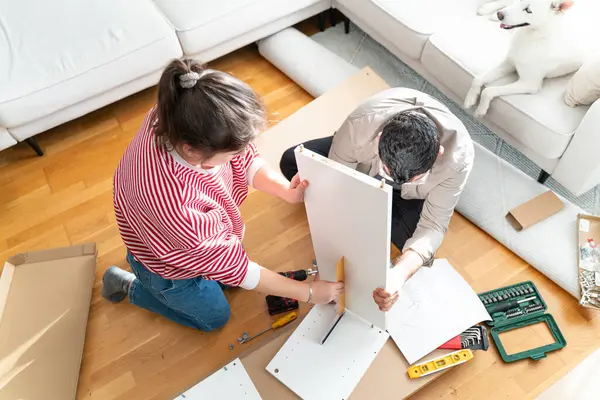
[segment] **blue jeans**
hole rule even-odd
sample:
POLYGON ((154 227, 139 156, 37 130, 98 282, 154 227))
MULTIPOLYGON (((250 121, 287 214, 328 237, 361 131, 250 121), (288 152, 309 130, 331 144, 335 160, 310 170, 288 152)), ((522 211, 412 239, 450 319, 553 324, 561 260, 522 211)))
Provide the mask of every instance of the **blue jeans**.
POLYGON ((129 295, 130 303, 161 315, 177 323, 196 329, 204 331, 212 331, 225 325, 230 315, 230 307, 219 282, 207 280, 201 277, 179 280, 168 280, 150 271, 135 259, 132 254, 128 252, 127 259, 136 278, 130 286, 129 295))

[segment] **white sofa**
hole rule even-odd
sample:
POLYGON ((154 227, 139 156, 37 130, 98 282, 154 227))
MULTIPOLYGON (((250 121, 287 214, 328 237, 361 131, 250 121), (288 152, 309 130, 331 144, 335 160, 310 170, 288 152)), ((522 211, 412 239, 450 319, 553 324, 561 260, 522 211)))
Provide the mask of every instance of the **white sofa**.
MULTIPOLYGON (((474 76, 492 67, 502 59, 509 44, 510 34, 499 28, 499 23, 477 15, 477 9, 486 0, 463 0, 457 1, 433 0, 334 0, 332 5, 400 59, 428 80, 450 98, 462 104, 474 76)), ((574 194, 579 195, 600 183, 600 100, 589 107, 570 108, 564 102, 563 98, 570 76, 546 81, 542 91, 535 95, 519 95, 507 96, 494 100, 486 117, 482 122, 507 142, 515 147, 534 162, 543 170, 539 180, 547 178, 546 172, 574 194)))
POLYGON ((34 0, 0 0, 0 151, 22 141, 27 141, 41 156, 42 152, 33 138, 36 134, 95 110, 157 83, 161 71, 170 59, 186 55, 207 62, 331 8, 331 0, 297 0, 291 1, 269 0, 89 0, 85 1, 63 0, 44 1, 34 0))

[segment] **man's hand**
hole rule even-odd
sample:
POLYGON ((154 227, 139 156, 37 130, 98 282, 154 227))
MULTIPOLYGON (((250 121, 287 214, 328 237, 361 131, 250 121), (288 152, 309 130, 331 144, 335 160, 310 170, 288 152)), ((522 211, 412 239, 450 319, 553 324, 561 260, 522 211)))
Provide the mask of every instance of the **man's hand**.
POLYGON ((373 291, 373 298, 375 302, 379 307, 380 311, 389 311, 399 298, 399 292, 390 293, 381 288, 378 288, 373 291))
POLYGON ((308 181, 305 180, 301 181, 299 175, 300 174, 296 174, 291 181, 288 189, 284 197, 284 199, 290 203, 301 203, 304 199, 304 193, 308 185, 308 181))
POLYGON ((398 291, 404 284, 423 264, 422 259, 417 253, 409 249, 398 259, 394 267, 390 271, 390 278, 394 291, 391 293, 381 288, 374 289, 373 298, 381 311, 389 311, 398 299, 399 295, 398 291))

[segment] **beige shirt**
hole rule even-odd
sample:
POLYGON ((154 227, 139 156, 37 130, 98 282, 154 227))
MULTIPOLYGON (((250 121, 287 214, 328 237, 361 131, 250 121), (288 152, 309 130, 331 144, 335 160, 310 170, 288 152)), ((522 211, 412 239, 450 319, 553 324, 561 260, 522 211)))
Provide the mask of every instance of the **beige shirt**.
POLYGON ((329 158, 371 176, 382 175, 382 165, 378 155, 378 137, 387 121, 398 113, 411 110, 423 113, 433 120, 438 129, 441 144, 444 148, 444 154, 437 159, 432 169, 418 181, 402 184, 401 193, 403 199, 424 199, 425 203, 415 232, 401 251, 413 250, 423 258, 425 265, 430 264, 447 231, 450 219, 472 168, 474 157, 473 143, 467 130, 460 120, 444 105, 427 94, 407 88, 392 88, 379 93, 365 101, 351 113, 334 136, 329 158))

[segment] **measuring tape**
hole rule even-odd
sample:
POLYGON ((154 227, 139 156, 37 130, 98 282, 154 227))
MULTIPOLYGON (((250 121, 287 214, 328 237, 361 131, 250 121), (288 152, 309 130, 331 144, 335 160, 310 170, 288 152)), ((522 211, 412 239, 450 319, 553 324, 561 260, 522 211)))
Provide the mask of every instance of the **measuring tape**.
POLYGON ((464 349, 453 352, 441 357, 435 358, 410 367, 408 371, 409 377, 413 379, 423 377, 466 362, 470 360, 474 357, 472 351, 468 349, 464 349))

